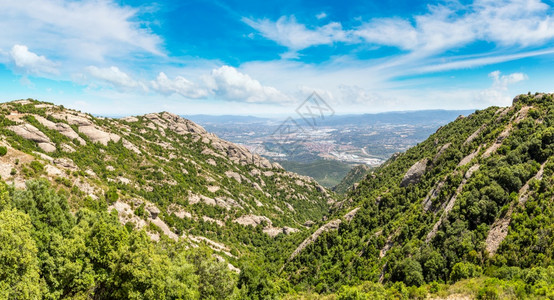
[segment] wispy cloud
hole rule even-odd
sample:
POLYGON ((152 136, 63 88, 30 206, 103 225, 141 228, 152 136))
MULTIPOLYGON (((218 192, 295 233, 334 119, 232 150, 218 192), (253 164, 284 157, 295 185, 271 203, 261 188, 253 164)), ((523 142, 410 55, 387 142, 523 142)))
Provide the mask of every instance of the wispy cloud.
POLYGON ((348 42, 350 39, 348 32, 344 31, 341 24, 337 22, 332 22, 320 27, 308 28, 303 24, 298 23, 294 16, 282 16, 275 22, 265 19, 254 20, 249 18, 242 18, 243 22, 255 29, 263 36, 268 39, 272 40, 283 46, 287 47, 291 53, 314 46, 323 45, 330 45, 336 42, 348 42))
POLYGON ((317 13, 316 18, 319 20, 323 19, 327 17, 327 14, 324 12, 322 12, 318 14, 317 13))
POLYGON ((554 19, 549 6, 538 0, 476 0, 472 3, 464 6, 455 1, 437 5, 430 5, 428 12, 405 19, 397 18, 376 18, 363 21, 358 27, 344 28, 340 22, 331 22, 326 25, 311 28, 298 22, 294 16, 282 16, 276 22, 267 19, 257 20, 243 18, 244 22, 256 30, 264 37, 286 47, 293 52, 320 45, 330 45, 336 43, 369 44, 395 47, 413 54, 419 58, 440 54, 452 49, 463 47, 477 41, 483 41, 493 43, 503 47, 524 47, 541 45, 554 39, 554 19))
POLYGON ((110 84, 119 89, 125 89, 129 88, 131 89, 139 87, 145 88, 145 86, 139 82, 133 79, 126 73, 120 70, 118 67, 112 66, 108 68, 99 68, 95 66, 88 66, 86 69, 89 74, 94 78, 110 84))
POLYGON ((86 63, 104 61, 110 58, 122 58, 132 53, 147 53, 153 55, 163 55, 160 37, 152 33, 135 20, 139 12, 137 9, 119 5, 110 0, 102 1, 93 0, 73 1, 47 0, 32 0, 20 1, 0 0, 0 27, 7 30, 0 30, 0 48, 9 48, 23 41, 31 48, 53 57, 62 57, 75 63, 86 63))
POLYGON ((38 75, 45 74, 60 74, 56 67, 56 63, 53 62, 46 58, 45 56, 39 55, 29 50, 27 46, 15 44, 9 53, 10 57, 17 68, 27 73, 38 75))
POLYGON ((501 75, 501 72, 497 70, 489 73, 489 77, 493 80, 491 87, 482 91, 478 92, 477 99, 483 102, 487 105, 507 105, 510 103, 511 97, 508 92, 508 89, 510 85, 526 80, 528 78, 527 75, 519 72, 506 75, 501 75))

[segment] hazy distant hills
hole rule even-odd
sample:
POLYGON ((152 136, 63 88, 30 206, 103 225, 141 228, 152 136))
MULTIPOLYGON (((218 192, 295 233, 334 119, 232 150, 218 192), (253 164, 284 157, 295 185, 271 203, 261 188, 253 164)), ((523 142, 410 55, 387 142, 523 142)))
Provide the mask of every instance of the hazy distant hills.
POLYGON ((393 124, 409 124, 413 125, 420 124, 438 123, 445 124, 455 119, 460 115, 466 116, 474 112, 476 110, 422 110, 418 111, 407 111, 387 112, 371 114, 361 114, 335 115, 317 122, 319 125, 326 126, 361 124, 367 124, 365 125, 382 123, 393 124))
POLYGON ((194 122, 202 125, 207 124, 243 124, 248 123, 246 124, 259 123, 267 123, 276 120, 269 118, 264 118, 252 116, 230 115, 207 115, 201 114, 203 115, 183 115, 183 117, 188 119, 194 122))
MULTIPOLYGON (((434 123, 446 123, 451 121, 460 115, 467 115, 472 113, 476 110, 422 110, 418 111, 401 111, 377 113, 359 114, 351 114, 335 115, 322 119, 318 118, 316 124, 324 126, 350 125, 355 124, 374 124, 381 123, 404 124, 417 124, 433 122, 434 123)), ((231 115, 184 115, 183 117, 201 125, 212 124, 250 124, 254 123, 279 126, 278 125, 287 118, 280 117, 268 118, 251 116, 231 115)), ((300 118, 295 118, 296 122, 301 124, 304 121, 300 118)))

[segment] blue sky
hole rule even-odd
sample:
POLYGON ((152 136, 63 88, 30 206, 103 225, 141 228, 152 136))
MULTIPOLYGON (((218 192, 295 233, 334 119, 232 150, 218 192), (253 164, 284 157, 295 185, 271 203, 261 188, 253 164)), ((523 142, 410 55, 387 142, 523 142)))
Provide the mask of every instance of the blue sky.
POLYGON ((174 1, 157 2, 97 0, 68 1, 64 0, 34 0, 20 1, 0 0, 0 88, 3 101, 31 97, 102 115, 130 115, 165 110, 181 114, 231 114, 268 116, 294 114, 297 105, 314 91, 321 95, 337 113, 359 113, 397 110, 482 108, 492 105, 509 106, 514 95, 530 91, 553 92, 554 43, 554 2, 533 0, 417 1, 174 1))

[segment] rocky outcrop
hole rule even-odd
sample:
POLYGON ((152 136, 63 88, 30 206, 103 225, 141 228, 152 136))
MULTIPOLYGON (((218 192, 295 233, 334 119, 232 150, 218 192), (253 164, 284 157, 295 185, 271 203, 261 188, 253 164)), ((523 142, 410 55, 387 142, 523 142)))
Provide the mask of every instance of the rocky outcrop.
POLYGON ((264 216, 249 215, 245 215, 233 220, 233 222, 246 226, 251 226, 255 227, 263 223, 266 223, 267 225, 271 225, 272 223, 270 219, 264 216))
POLYGON ((505 128, 499 135, 493 144, 486 149, 482 156, 484 158, 488 157, 494 153, 499 149, 503 142, 510 134, 512 130, 514 125, 516 125, 520 122, 526 117, 529 110, 531 106, 524 106, 513 116, 509 124, 505 128))
POLYGON ((469 144, 483 132, 486 127, 486 124, 484 124, 481 126, 474 132, 464 141, 463 145, 465 145, 469 144))
POLYGON ((101 144, 105 146, 107 145, 109 141, 117 142, 120 140, 120 136, 116 134, 106 132, 93 125, 87 125, 85 126, 80 126, 78 129, 80 133, 82 133, 88 137, 91 141, 95 143, 98 142, 101 144))
POLYGON ((62 123, 55 123, 43 117, 38 115, 34 115, 35 119, 42 125, 49 129, 57 131, 63 135, 67 137, 72 140, 76 139, 81 145, 86 145, 86 143, 68 124, 62 123))
POLYGON ((425 158, 421 160, 412 165, 404 176, 400 184, 401 187, 405 187, 411 184, 415 184, 418 183, 425 172, 427 165, 427 164, 429 160, 425 158))
POLYGON ((436 155, 435 155, 433 159, 433 163, 436 163, 437 161, 451 145, 451 143, 446 143, 448 144, 443 145, 438 151, 436 155))
POLYGON ((55 145, 51 141, 45 134, 31 124, 23 124, 19 125, 9 126, 7 129, 11 130, 16 134, 23 138, 37 143, 37 144, 43 151, 48 152, 54 152, 56 149, 55 145))
MULTIPOLYGON (((510 224, 513 211, 515 207, 514 203, 511 203, 510 206, 506 212, 505 215, 498 219, 493 223, 485 241, 486 249, 488 253, 491 257, 495 254, 503 240, 504 240, 508 233, 509 224, 510 224)), ((527 200, 529 196, 529 183, 533 180, 541 180, 543 176, 544 170, 547 160, 541 166, 538 172, 530 179, 525 184, 518 192, 519 200, 517 204, 519 206, 523 206, 527 200)))
POLYGON ((478 170, 480 166, 479 164, 474 164, 476 165, 471 166, 465 174, 461 182, 451 198, 446 205, 442 214, 439 219, 434 225, 432 229, 428 234, 425 240, 426 243, 430 242, 435 236, 440 226, 444 221, 447 217, 449 213, 453 208, 459 194, 461 194, 463 188, 467 182, 467 180, 471 177, 474 172, 478 170))
POLYGON ((93 123, 88 115, 77 113, 75 112, 74 114, 67 112, 63 111, 65 112, 58 112, 50 114, 50 115, 56 119, 66 121, 69 125, 86 126, 93 125, 93 123))
POLYGON ((319 236, 324 232, 331 230, 335 230, 338 229, 342 221, 340 219, 336 219, 327 223, 319 228, 309 237, 303 241, 289 257, 288 260, 289 261, 293 260, 299 253, 309 245, 315 241, 316 241, 319 236))
MULTIPOLYGON (((342 222, 340 218, 329 222, 319 228, 309 237, 302 242, 295 250, 290 256, 286 262, 290 262, 295 257, 304 249, 309 245, 315 241, 316 241, 319 236, 324 232, 331 230, 337 230, 342 222)), ((356 214, 360 208, 355 208, 344 215, 344 219, 348 222, 350 222, 356 214)), ((285 267, 283 266, 281 270, 285 267)))
POLYGON ((129 150, 133 151, 134 152, 137 154, 141 154, 141 151, 133 144, 125 139, 122 139, 122 145, 129 150))
POLYGON ((237 173, 232 171, 226 171, 225 174, 228 178, 231 178, 235 180, 239 183, 243 182, 242 181, 240 174, 237 173))
POLYGON ((54 164, 61 167, 65 169, 73 170, 77 170, 79 169, 71 159, 67 158, 57 158, 53 160, 53 162, 54 164))

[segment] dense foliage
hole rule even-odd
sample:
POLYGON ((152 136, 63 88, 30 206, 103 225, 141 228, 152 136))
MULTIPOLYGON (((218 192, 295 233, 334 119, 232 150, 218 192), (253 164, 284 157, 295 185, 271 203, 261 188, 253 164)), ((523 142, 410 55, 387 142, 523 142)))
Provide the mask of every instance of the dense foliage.
MULTIPOLYGON (((405 153, 393 158, 360 183, 358 187, 349 193, 353 206, 361 207, 352 222, 343 222, 337 231, 327 231, 286 266, 281 276, 289 278, 291 283, 301 289, 313 287, 317 293, 341 292, 341 285, 355 286, 365 281, 381 281, 387 286, 399 281, 408 286, 423 286, 435 282, 447 284, 474 277, 491 276, 518 285, 521 279, 522 292, 542 296, 553 287, 549 276, 554 255, 552 244, 554 163, 549 159, 554 152, 554 103, 551 95, 521 95, 511 108, 501 109, 494 107, 480 111, 442 127, 428 139, 405 153), (509 222, 508 235, 496 252, 489 254, 487 236, 496 222, 504 219, 509 222), (406 185, 400 184, 408 169, 421 159, 426 159, 425 172, 417 183, 406 185), (540 284, 527 278, 534 272, 539 272, 540 284), (512 267, 518 268, 515 276, 503 276, 512 267), (541 167, 545 174, 535 179, 541 167), (464 164, 460 164, 463 157, 470 157, 464 164), (452 210, 445 211, 450 201, 452 210), (497 150, 490 147, 497 143, 497 150), (425 199, 432 201, 426 206, 425 199), (474 173, 468 175, 470 167, 474 173), (537 269, 526 269, 541 266, 537 269)), ((499 283, 497 292, 487 291, 498 296, 502 289, 499 283)), ((336 213, 340 217, 345 210, 336 213)))
POLYGON ((237 276, 227 269, 226 265, 217 261, 208 249, 189 249, 183 244, 165 238, 158 243, 152 243, 144 231, 128 230, 119 223, 114 215, 109 213, 101 202, 92 201, 73 215, 69 211, 66 197, 52 189, 46 180, 28 181, 27 190, 16 190, 0 184, 0 242, 0 299, 58 299, 62 298, 85 299, 223 299, 238 296, 238 291, 235 286, 237 276))
MULTIPOLYGON (((482 299, 553 297, 554 283, 554 205, 554 101, 551 95, 529 95, 519 96, 511 108, 491 107, 450 123, 407 152, 397 155, 365 177, 358 185, 348 190, 345 200, 331 198, 331 215, 326 216, 328 204, 317 197, 317 188, 285 178, 274 180, 263 174, 268 194, 223 176, 216 177, 219 185, 227 191, 205 191, 211 183, 205 175, 222 174, 230 164, 222 158, 201 154, 206 145, 189 137, 184 139, 167 130, 163 136, 139 123, 124 124, 148 139, 168 143, 177 140, 185 146, 170 156, 162 146, 150 145, 150 152, 141 157, 117 143, 110 142, 106 147, 91 142, 72 153, 53 152, 52 157, 69 157, 82 169, 62 175, 52 183, 36 177, 44 176, 48 166, 38 160, 20 161, 13 173, 30 180, 24 190, 1 184, 0 193, 0 298, 31 299, 87 298, 148 299, 270 299, 274 298, 307 299, 423 299, 431 295, 467 294, 482 299), (147 199, 161 208, 160 217, 178 235, 201 235, 230 246, 224 254, 202 246, 196 249, 183 239, 176 241, 167 238, 159 227, 151 223, 141 229, 121 224, 115 211, 108 211, 109 205, 134 196, 147 199), (230 220, 252 212, 270 216, 275 225, 294 224, 303 230, 293 234, 271 237, 263 232, 263 226, 243 226, 230 220), (242 197, 251 210, 228 209, 203 203, 191 204, 182 196, 190 191, 201 194, 242 197), (103 187, 103 196, 93 200, 75 187, 74 180, 86 176, 80 171, 89 166, 97 176, 93 180, 103 187), (225 226, 207 219, 183 218, 167 211, 172 204, 178 204, 196 216, 219 218, 225 226), (126 175, 139 184, 130 186, 110 179, 126 175), (416 180, 406 181, 416 165, 423 170, 416 180), (287 198, 283 195, 288 188, 305 197, 287 198), (328 222, 338 220, 336 227, 318 230, 328 222), (241 269, 239 274, 228 269, 228 261, 241 269), (293 204, 290 213, 276 214, 280 210, 287 210, 285 203, 293 204), (158 233, 161 239, 154 243, 149 236, 158 233), (300 227, 309 219, 313 226, 300 227), (296 249, 306 239, 305 249, 296 249), (204 163, 211 158, 215 163, 204 163)), ((10 144, 29 153, 38 150, 36 145, 0 128, 10 144)), ((70 141, 27 117, 27 121, 44 131, 57 143, 70 141)), ((236 165, 233 170, 254 183, 253 166, 236 165)), ((146 221, 149 214, 145 205, 132 206, 133 214, 146 221)), ((116 127, 116 123, 99 119, 99 125, 116 127)), ((19 112, 41 113, 23 105, 19 112)), ((140 138, 129 136, 130 141, 140 145, 140 138)), ((14 125, 7 119, 1 118, 1 124, 14 125)))

